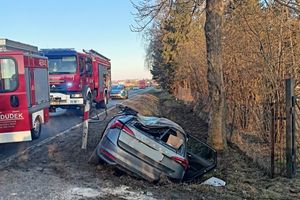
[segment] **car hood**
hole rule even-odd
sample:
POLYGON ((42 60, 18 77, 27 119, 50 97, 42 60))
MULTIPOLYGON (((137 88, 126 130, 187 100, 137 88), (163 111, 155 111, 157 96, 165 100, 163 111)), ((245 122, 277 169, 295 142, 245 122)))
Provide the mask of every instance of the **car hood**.
POLYGON ((151 127, 156 127, 154 128, 161 127, 172 127, 176 129, 185 134, 185 131, 182 129, 183 128, 174 122, 170 120, 165 118, 155 117, 150 117, 139 115, 138 114, 138 119, 144 126, 151 127))

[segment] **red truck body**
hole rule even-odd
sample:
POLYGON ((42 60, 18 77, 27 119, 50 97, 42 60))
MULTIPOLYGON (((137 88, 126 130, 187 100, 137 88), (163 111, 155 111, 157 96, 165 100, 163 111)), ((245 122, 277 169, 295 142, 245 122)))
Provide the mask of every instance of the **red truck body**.
POLYGON ((92 50, 91 49, 90 53, 92 57, 93 72, 95 72, 93 76, 93 80, 94 86, 92 87, 94 91, 96 90, 97 92, 95 96, 95 101, 98 102, 103 102, 106 104, 108 100, 109 96, 108 92, 111 86, 111 64, 109 59, 99 54, 92 50))
POLYGON ((77 108, 79 107, 83 108, 88 99, 91 102, 95 102, 97 108, 104 107, 108 100, 109 96, 108 92, 111 84, 111 67, 110 60, 93 50, 85 51, 82 53, 76 51, 72 49, 41 49, 41 54, 49 58, 49 82, 50 86, 51 108, 55 109, 56 107, 65 108, 77 108))
POLYGON ((41 130, 41 124, 47 122, 49 118, 48 110, 50 105, 48 78, 48 65, 47 58, 27 52, 11 50, 9 49, 20 49, 24 50, 24 48, 19 48, 30 46, 5 39, 0 39, 0 143, 28 141, 39 137, 41 130), (12 48, 11 47, 16 44, 16 47, 12 48))
POLYGON ((145 89, 146 87, 146 81, 144 80, 139 80, 139 88, 141 89, 145 89))

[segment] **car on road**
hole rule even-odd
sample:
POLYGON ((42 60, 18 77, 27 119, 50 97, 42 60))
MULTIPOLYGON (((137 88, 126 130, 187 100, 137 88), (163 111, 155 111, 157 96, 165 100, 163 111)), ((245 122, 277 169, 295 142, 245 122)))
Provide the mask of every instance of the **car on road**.
POLYGON ((177 124, 166 118, 143 116, 136 111, 128 107, 119 105, 121 112, 114 117, 109 121, 98 145, 90 158, 90 162, 95 163, 103 162, 116 167, 130 174, 133 174, 152 182, 156 182, 160 180, 161 176, 165 176, 175 181, 188 181, 193 180, 214 168, 216 165, 216 151, 206 144, 195 138, 190 136, 177 124))
POLYGON ((110 98, 113 98, 111 99, 115 98, 128 99, 128 91, 126 89, 125 85, 121 84, 117 85, 112 85, 110 93, 110 98))

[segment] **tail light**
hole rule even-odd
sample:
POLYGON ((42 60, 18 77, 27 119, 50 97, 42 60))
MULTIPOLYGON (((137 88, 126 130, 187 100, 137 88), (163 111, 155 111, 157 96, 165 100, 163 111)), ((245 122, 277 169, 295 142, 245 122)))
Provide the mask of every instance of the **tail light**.
POLYGON ((100 149, 101 154, 102 153, 112 160, 116 160, 116 158, 111 154, 105 150, 104 149, 100 149))
POLYGON ((174 156, 170 158, 183 166, 182 167, 186 170, 187 169, 189 164, 187 159, 179 157, 174 156))
POLYGON ((118 120, 110 126, 111 129, 116 128, 117 128, 132 136, 134 136, 134 132, 129 128, 125 125, 119 121, 118 120))

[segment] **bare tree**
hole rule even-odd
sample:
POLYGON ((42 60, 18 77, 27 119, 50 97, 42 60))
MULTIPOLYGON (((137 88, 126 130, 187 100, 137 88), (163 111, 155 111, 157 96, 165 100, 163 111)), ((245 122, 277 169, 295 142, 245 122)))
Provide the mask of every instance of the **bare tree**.
MULTIPOLYGON (((163 66, 155 71, 158 78, 170 85, 172 94, 177 97, 181 94, 182 100, 188 99, 186 91, 190 90, 191 101, 198 116, 207 121, 209 110, 209 141, 219 150, 226 149, 225 130, 225 120, 228 128, 228 139, 264 168, 267 164, 269 153, 270 132, 271 106, 275 105, 278 116, 284 116, 284 111, 281 106, 284 100, 283 86, 283 78, 292 77, 296 79, 296 93, 300 95, 300 29, 299 0, 236 0, 228 1, 206 0, 207 3, 197 7, 196 12, 192 16, 193 10, 191 4, 183 6, 176 4, 182 2, 196 2, 191 0, 176 0, 171 1, 161 0, 166 2, 165 7, 159 12, 159 16, 155 17, 150 30, 156 33, 149 38, 152 44, 149 54, 157 66, 164 64, 165 57, 172 57, 173 62, 163 66), (181 26, 188 26, 188 32, 182 41, 181 36, 186 33, 178 31, 181 26), (186 23, 185 17, 188 12, 192 19, 190 24, 186 23), (167 72, 170 67, 175 72, 172 78, 167 72), (176 12, 179 8, 184 8, 184 14, 176 12), (176 46, 176 52, 168 51, 176 46), (201 13, 205 10, 206 17, 201 13), (226 120, 223 118, 226 111, 226 120)), ((282 134, 277 134, 275 138, 279 147, 284 140, 282 134)), ((282 119, 276 126, 277 131, 284 125, 282 119)))
POLYGON ((298 13, 300 13, 299 5, 300 7, 300 5, 298 1, 296 0, 275 0, 273 1, 283 6, 288 7, 288 8, 293 10, 298 13))
MULTIPOLYGON (((224 10, 224 5, 223 1, 217 0, 206 0, 206 16, 205 31, 207 51, 207 75, 209 94, 209 98, 211 102, 209 130, 209 136, 211 144, 218 150, 223 150, 226 148, 225 117, 225 97, 223 77, 222 66, 221 30, 222 26, 222 21, 224 10)), ((190 8, 186 8, 185 12, 188 11, 191 15, 191 20, 193 14, 198 10, 203 8, 203 0, 183 0, 179 1, 169 0, 163 0, 157 1, 145 0, 133 5, 137 12, 135 15, 136 19, 137 27, 133 27, 133 31, 142 31, 149 25, 162 10, 167 10, 165 16, 167 19, 169 14, 168 12, 181 7, 180 4, 192 3, 190 8)))
POLYGON ((210 105, 209 124, 209 136, 212 146, 218 150, 223 150, 227 147, 226 142, 225 121, 225 96, 223 75, 222 62, 222 25, 224 10, 224 5, 223 1, 217 0, 206 0, 206 17, 205 28, 207 59, 207 76, 210 105))

